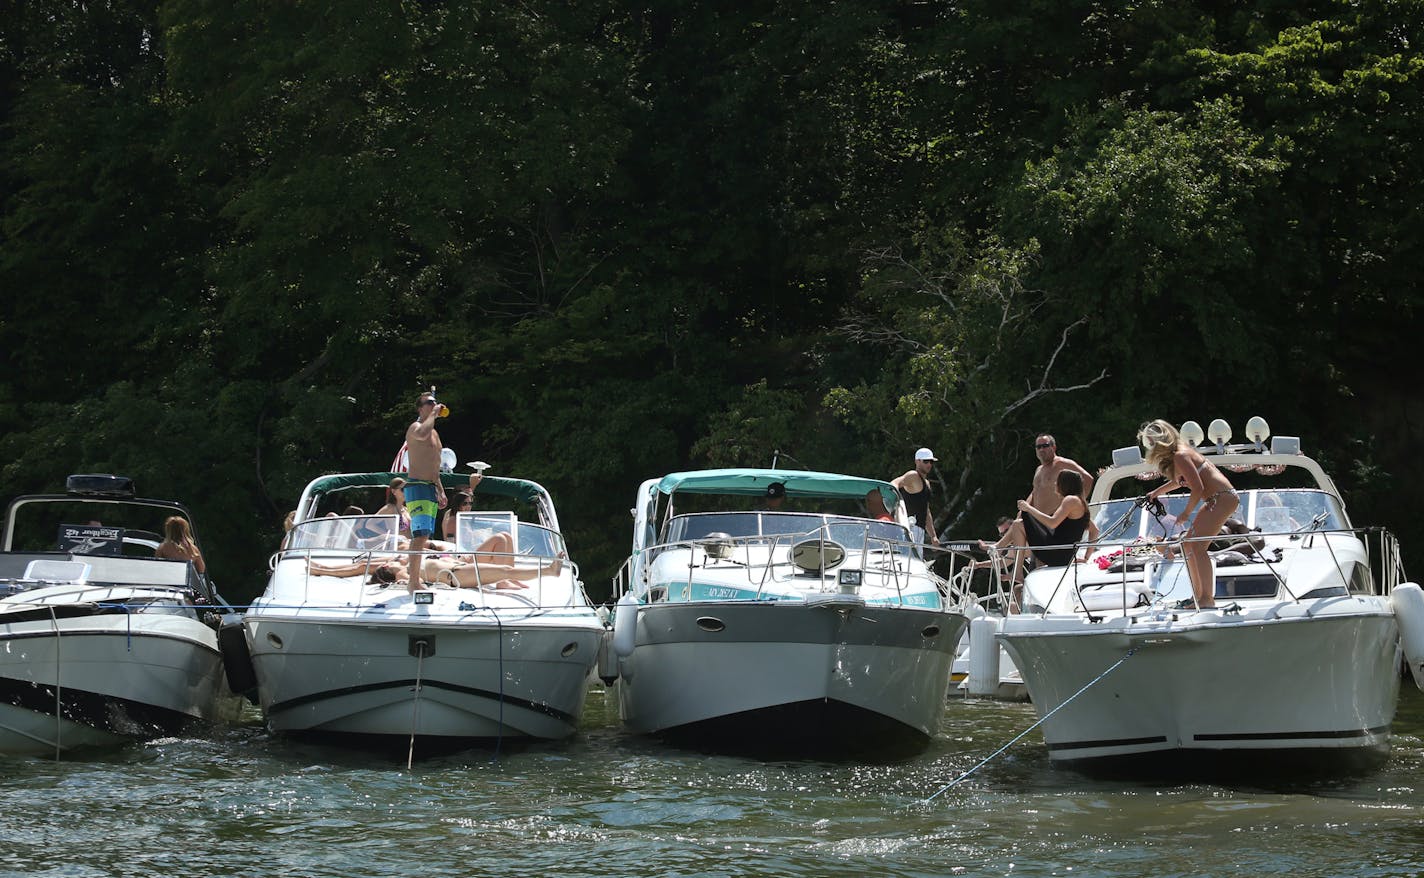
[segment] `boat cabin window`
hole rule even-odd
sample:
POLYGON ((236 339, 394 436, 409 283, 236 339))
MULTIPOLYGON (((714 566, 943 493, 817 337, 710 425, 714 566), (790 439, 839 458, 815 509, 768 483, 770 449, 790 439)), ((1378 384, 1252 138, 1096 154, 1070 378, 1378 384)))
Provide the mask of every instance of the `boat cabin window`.
POLYGON ((1271 597, 1276 595, 1279 583, 1276 577, 1270 574, 1259 574, 1234 576, 1218 571, 1216 578, 1216 598, 1248 598, 1271 597))

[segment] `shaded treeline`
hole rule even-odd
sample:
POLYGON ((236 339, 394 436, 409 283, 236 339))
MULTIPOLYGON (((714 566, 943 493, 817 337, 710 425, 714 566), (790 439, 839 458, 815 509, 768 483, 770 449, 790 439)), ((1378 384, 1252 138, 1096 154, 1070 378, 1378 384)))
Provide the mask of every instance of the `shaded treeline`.
POLYGON ((907 2, 589 3, 381 2, 9 2, 0 16, 0 345, 0 496, 56 488, 69 471, 131 474, 144 493, 187 500, 229 593, 255 593, 285 512, 317 472, 384 469, 395 451, 417 390, 435 383, 454 413, 440 428, 450 447, 548 485, 596 596, 627 550, 631 494, 641 479, 679 468, 771 462, 892 477, 926 444, 942 458, 941 528, 978 536, 1027 489, 1034 431, 1054 431, 1064 452, 1095 468, 1148 417, 1244 420, 1257 412, 1327 461, 1359 520, 1401 531, 1407 560, 1424 550, 1421 527, 1402 511, 1419 487, 1420 395, 1414 390, 1424 192, 1424 2, 1071 3, 907 2))

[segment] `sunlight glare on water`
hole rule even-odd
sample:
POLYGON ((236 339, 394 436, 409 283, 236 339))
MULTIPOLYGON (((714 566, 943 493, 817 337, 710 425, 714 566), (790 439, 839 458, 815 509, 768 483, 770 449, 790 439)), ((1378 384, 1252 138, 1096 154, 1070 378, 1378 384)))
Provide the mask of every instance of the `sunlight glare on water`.
POLYGON ((940 736, 917 758, 885 764, 767 761, 681 750, 621 731, 609 697, 595 689, 580 734, 567 742, 464 752, 417 761, 412 771, 390 755, 269 737, 253 712, 237 725, 57 763, 40 760, 0 760, 0 805, 4 810, 0 876, 166 875, 437 876, 544 874, 601 876, 942 875, 1191 876, 1232 873, 1415 876, 1424 850, 1419 782, 1424 696, 1406 685, 1390 759, 1378 770, 1325 783, 1167 782, 1090 776, 1051 765, 1036 731, 934 799, 926 800, 1035 722, 1029 705, 949 701, 940 736))

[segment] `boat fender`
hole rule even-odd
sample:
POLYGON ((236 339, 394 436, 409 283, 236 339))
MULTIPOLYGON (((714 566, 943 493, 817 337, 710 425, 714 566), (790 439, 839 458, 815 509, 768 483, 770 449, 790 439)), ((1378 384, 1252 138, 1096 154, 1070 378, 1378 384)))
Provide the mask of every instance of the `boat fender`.
POLYGON ((1416 583, 1405 583, 1394 587, 1391 596, 1391 603, 1399 626, 1401 643, 1410 671, 1417 687, 1424 690, 1424 591, 1416 583))
POLYGON ((605 686, 612 686, 619 676, 619 667, 618 658, 613 649, 613 629, 605 629, 600 636, 600 643, 597 658, 597 670, 599 678, 605 686))
POLYGON ((1000 681, 1000 646, 996 638, 999 628, 999 619, 987 616, 981 616, 970 621, 969 668, 967 680, 968 695, 986 697, 996 695, 1000 681))
POLYGON ((218 632, 218 641, 227 682, 230 690, 235 694, 245 698, 253 704, 257 703, 257 680, 246 638, 241 613, 225 614, 218 632))
POLYGON ((614 619, 613 645, 615 654, 621 659, 629 657, 633 653, 636 643, 636 627, 639 604, 636 598, 630 593, 625 593, 617 603, 614 619))

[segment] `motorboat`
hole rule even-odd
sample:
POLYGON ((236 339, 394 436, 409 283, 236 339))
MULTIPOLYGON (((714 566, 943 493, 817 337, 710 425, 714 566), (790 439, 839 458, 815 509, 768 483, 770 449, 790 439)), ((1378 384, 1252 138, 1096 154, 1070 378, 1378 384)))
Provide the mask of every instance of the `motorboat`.
POLYGON ((614 586, 618 595, 612 640, 617 663, 616 689, 621 718, 629 729, 720 749, 838 753, 889 752, 923 747, 941 722, 954 650, 966 623, 966 596, 951 592, 913 543, 893 486, 882 481, 828 473, 769 469, 717 469, 676 473, 643 482, 636 496, 632 551, 614 586), (895 520, 867 517, 865 503, 876 492, 895 520))
MULTIPOLYGON (((458 512, 455 544, 422 553, 423 568, 431 557, 447 565, 436 573, 440 580, 413 591, 387 572, 409 556, 397 515, 341 514, 350 507, 369 508, 397 473, 330 474, 313 480, 301 495, 292 529, 274 558, 267 588, 245 613, 246 644, 266 725, 274 732, 408 738, 436 748, 482 739, 560 739, 576 731, 606 624, 588 600, 576 566, 568 558, 553 502, 544 488, 530 480, 487 476, 478 483, 473 510, 458 512)), ((446 472, 441 478, 448 489, 467 486, 464 478, 446 472)))
POLYGON ((1239 764, 1306 763, 1317 769, 1352 768, 1375 761, 1387 750, 1400 677, 1401 636, 1391 595, 1407 591, 1396 541, 1386 530, 1352 526, 1339 490, 1317 461, 1301 453, 1299 437, 1270 436, 1263 418, 1248 422, 1248 444, 1230 445, 1226 422, 1213 422, 1209 443, 1192 421, 1181 432, 1234 482, 1240 501, 1233 535, 1216 538, 1210 546, 1216 608, 1196 609, 1180 549, 1184 494, 1165 494, 1157 510, 1140 495, 1161 480, 1136 447, 1119 449, 1096 481, 1090 505, 1102 536, 1069 566, 1036 568, 1024 578, 1024 612, 1005 617, 998 635, 1024 677, 1052 760, 1101 767, 1126 762, 1239 764))
POLYGON ((110 474, 70 475, 63 494, 24 495, 12 501, 6 513, 0 563, 0 754, 49 755, 176 734, 191 724, 225 717, 236 705, 226 688, 217 630, 226 606, 210 579, 190 562, 155 557, 165 520, 176 515, 191 523, 191 516, 180 502, 136 497, 132 480, 110 474))

